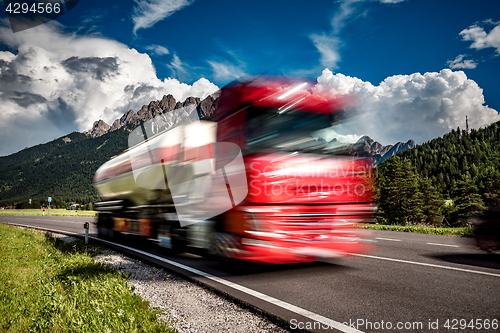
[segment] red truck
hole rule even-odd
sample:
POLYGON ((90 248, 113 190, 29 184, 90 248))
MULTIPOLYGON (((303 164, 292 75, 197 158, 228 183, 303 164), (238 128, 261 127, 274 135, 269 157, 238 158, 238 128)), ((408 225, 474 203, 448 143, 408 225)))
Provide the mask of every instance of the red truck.
MULTIPOLYGON (((370 221, 375 211, 372 160, 332 154, 326 142, 318 138, 318 131, 330 127, 350 102, 345 98, 314 90, 313 84, 303 81, 278 78, 259 78, 252 80, 234 82, 221 89, 217 109, 191 132, 204 138, 195 147, 179 143, 172 133, 184 133, 182 141, 187 141, 188 125, 184 131, 169 129, 147 139, 106 163, 97 171, 94 182, 102 197, 108 200, 95 205, 100 212, 97 225, 99 235, 103 237, 120 237, 124 235, 137 235, 156 240, 160 246, 176 252, 198 248, 213 255, 264 263, 298 263, 368 251, 372 243, 362 224, 370 221), (190 197, 174 189, 180 182, 166 174, 188 174, 187 170, 206 170, 188 172, 192 176, 198 174, 213 178, 220 158, 229 143, 241 149, 240 156, 244 162, 243 173, 238 174, 239 188, 232 187, 223 173, 232 206, 214 215, 183 226, 181 215, 195 209, 208 211, 217 205, 217 192, 204 183, 204 199, 190 197), (140 176, 134 175, 134 165, 140 165, 145 171, 140 176), (245 192, 241 192, 242 184, 246 185, 245 192), (191 206, 197 199, 198 205, 191 206)), ((226 166, 229 177, 234 176, 226 166)))

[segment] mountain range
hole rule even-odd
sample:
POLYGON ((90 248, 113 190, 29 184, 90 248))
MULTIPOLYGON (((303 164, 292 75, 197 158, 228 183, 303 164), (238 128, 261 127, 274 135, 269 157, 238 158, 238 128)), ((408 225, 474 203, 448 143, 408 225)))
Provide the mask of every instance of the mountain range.
POLYGON ((375 159, 375 164, 379 164, 383 162, 393 156, 408 149, 414 148, 417 146, 413 140, 409 140, 405 143, 399 142, 393 145, 387 145, 385 146, 375 141, 368 136, 363 136, 355 143, 349 146, 348 149, 349 155, 354 156, 371 157, 375 159))
MULTIPOLYGON (((192 97, 187 98, 183 103, 177 102, 173 96, 169 95, 164 95, 162 99, 157 101, 152 101, 147 105, 143 105, 141 109, 136 113, 132 110, 127 111, 122 117, 115 120, 111 126, 101 120, 94 122, 93 127, 89 130, 82 133, 93 138, 94 138, 130 125, 137 125, 142 121, 148 121, 160 115, 165 115, 182 108, 189 113, 196 110, 199 118, 202 119, 212 114, 217 106, 218 100, 210 95, 203 100, 192 97)), ((340 144, 334 139, 326 144, 327 148, 333 153, 339 150, 339 148, 351 156, 370 157, 374 158, 375 164, 381 163, 394 155, 417 146, 413 140, 409 140, 405 143, 399 142, 393 145, 383 145, 375 141, 368 136, 363 136, 356 142, 352 144, 340 144)), ((170 121, 170 125, 176 122, 175 114, 170 121)))
MULTIPOLYGON (((188 97, 183 103, 177 102, 173 96, 170 94, 168 95, 164 95, 162 99, 157 101, 152 101, 147 105, 143 105, 141 109, 136 113, 132 110, 127 111, 123 116, 115 120, 111 126, 102 120, 95 121, 92 128, 90 130, 83 132, 86 135, 94 138, 130 125, 139 125, 141 121, 148 121, 160 115, 167 115, 173 111, 183 109, 189 113, 195 110, 200 120, 212 114, 217 106, 218 99, 214 99, 214 97, 210 95, 203 99, 192 97, 188 97)), ((172 119, 171 122, 175 123, 177 119, 172 119)))
MULTIPOLYGON (((160 116, 163 125, 170 126, 178 122, 186 116, 191 118, 195 115, 202 119, 214 113, 219 99, 209 96, 202 100, 190 96, 183 103, 179 102, 171 95, 165 95, 162 99, 143 106, 137 113, 132 110, 128 111, 110 125, 101 120, 95 121, 91 129, 82 133, 74 132, 49 142, 26 148, 9 156, 0 157, 0 205, 27 202, 29 198, 34 200, 33 209, 49 197, 53 198, 53 206, 64 207, 68 202, 90 203, 99 200, 99 196, 92 183, 95 173, 99 166, 128 148, 128 134, 141 123, 160 116)), ((393 155, 416 146, 413 141, 384 146, 365 135, 355 143, 344 147, 349 155, 357 156, 373 157, 378 164, 393 155)), ((336 146, 335 139, 326 145, 336 146)))

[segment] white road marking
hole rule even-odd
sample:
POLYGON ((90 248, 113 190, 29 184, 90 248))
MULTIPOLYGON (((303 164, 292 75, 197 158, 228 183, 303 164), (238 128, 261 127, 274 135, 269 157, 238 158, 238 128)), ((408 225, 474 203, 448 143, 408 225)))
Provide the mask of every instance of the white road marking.
POLYGON ((398 242, 402 240, 397 239, 385 238, 377 237, 375 238, 381 240, 394 241, 398 241, 398 242))
MULTIPOLYGON (((100 242, 112 244, 117 247, 121 247, 130 251, 134 251, 141 254, 169 264, 219 283, 232 288, 280 307, 313 320, 327 326, 332 327, 342 332, 349 333, 365 333, 361 331, 320 315, 267 295, 254 290, 232 282, 213 275, 185 265, 150 253, 139 250, 123 245, 107 241, 102 239, 98 239, 100 242)), ((37 227, 37 229, 46 230, 66 234, 79 235, 76 233, 63 231, 37 227)), ((32 226, 16 224, 11 225, 15 225, 33 228, 32 226)), ((97 239, 97 238, 90 236, 91 239, 97 239)))
POLYGON ((427 243, 425 244, 431 245, 442 246, 453 247, 457 247, 457 248, 461 246, 448 244, 432 243, 427 243))
POLYGON ((500 274, 491 273, 487 272, 472 270, 455 267, 447 266, 440 265, 427 263, 417 262, 405 260, 391 258, 368 255, 361 254, 349 253, 351 255, 361 257, 376 259, 391 261, 404 263, 424 266, 431 267, 446 269, 465 272, 485 275, 497 277, 500 277, 500 274))

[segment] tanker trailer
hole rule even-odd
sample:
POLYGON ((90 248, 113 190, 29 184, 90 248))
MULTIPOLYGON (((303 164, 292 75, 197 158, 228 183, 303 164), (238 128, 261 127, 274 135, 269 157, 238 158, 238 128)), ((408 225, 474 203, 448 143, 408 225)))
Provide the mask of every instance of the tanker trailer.
MULTIPOLYGON (((129 149, 104 164, 97 170, 94 180, 94 185, 106 201, 95 203, 96 208, 99 212, 97 224, 98 236, 116 238, 126 235, 135 235, 157 240, 160 246, 182 252, 187 244, 187 228, 181 228, 179 221, 179 213, 183 207, 200 209, 200 201, 208 202, 203 197, 205 193, 194 191, 192 187, 196 186, 203 191, 208 185, 200 181, 204 175, 212 174, 216 166, 211 154, 215 148, 216 123, 203 121, 186 121, 153 135, 147 129, 155 126, 154 118, 137 128, 129 135, 129 149)), ((204 233, 206 228, 199 224, 190 228, 204 233)), ((204 244, 205 237, 199 237, 203 242, 190 241, 190 245, 204 244)), ((205 220, 199 219, 192 222, 201 222, 205 220)))

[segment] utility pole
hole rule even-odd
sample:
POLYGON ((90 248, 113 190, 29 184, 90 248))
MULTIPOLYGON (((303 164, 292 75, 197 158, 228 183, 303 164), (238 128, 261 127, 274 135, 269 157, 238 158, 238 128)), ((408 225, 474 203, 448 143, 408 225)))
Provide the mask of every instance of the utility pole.
POLYGON ((468 118, 467 114, 466 117, 466 132, 469 133, 468 118))

